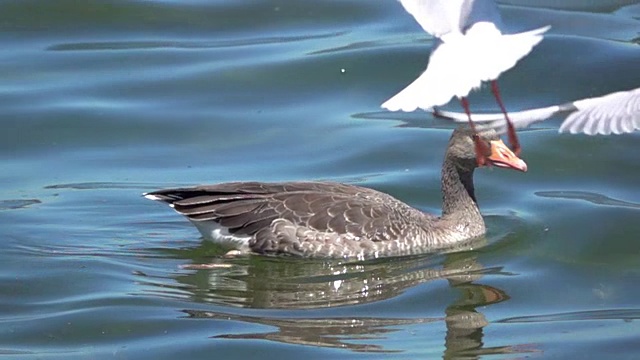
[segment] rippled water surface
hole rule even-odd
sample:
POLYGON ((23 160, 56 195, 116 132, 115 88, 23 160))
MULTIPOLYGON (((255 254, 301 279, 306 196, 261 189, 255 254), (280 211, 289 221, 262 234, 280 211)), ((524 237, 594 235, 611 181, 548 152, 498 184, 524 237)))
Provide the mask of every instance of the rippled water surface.
MULTIPOLYGON (((383 112, 378 106, 423 71, 432 41, 395 1, 230 1, 74 1, 14 0, 0 2, 0 155, 3 169, 0 173, 0 304, 0 354, 15 358, 210 358, 337 359, 356 358, 605 358, 637 359, 640 349, 640 192, 640 134, 604 137, 557 134, 559 119, 520 132, 528 174, 483 168, 476 174, 476 189, 489 230, 486 237, 443 254, 363 261, 327 261, 257 256, 226 258, 217 247, 202 241, 196 229, 169 208, 142 198, 140 193, 164 187, 239 180, 283 180, 326 179, 374 187, 426 211, 440 212, 439 168, 453 125, 423 112, 403 114, 383 112)), ((501 78, 503 97, 510 110, 548 105, 640 86, 640 4, 636 1, 512 1, 500 3, 506 24, 513 32, 551 24, 552 29, 532 54, 501 78)), ((470 96, 473 110, 497 111, 487 90, 470 96)))

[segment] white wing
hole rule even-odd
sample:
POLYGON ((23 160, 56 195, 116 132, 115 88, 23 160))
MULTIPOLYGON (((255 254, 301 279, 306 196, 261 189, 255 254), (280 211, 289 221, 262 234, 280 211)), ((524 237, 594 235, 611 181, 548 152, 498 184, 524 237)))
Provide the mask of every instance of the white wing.
POLYGON ((640 129, 640 88, 624 92, 617 92, 597 98, 586 99, 577 101, 573 103, 577 110, 569 115, 562 124, 559 131, 562 132, 567 131, 573 134, 582 132, 589 135, 604 134, 602 135, 629 133, 640 129))
POLYGON ((497 6, 493 0, 399 0, 407 12, 412 15, 422 28, 428 33, 435 37, 439 38, 451 32, 463 33, 476 22, 487 22, 494 23, 499 29, 501 25, 500 15, 497 6))
POLYGON ((473 25, 465 34, 451 33, 443 37, 443 41, 433 50, 427 69, 420 77, 400 92, 382 104, 382 107, 392 111, 413 111, 418 108, 429 110, 435 106, 440 106, 449 102, 453 96, 462 97, 467 96, 472 89, 480 87, 482 82, 496 79, 503 72, 514 66, 518 60, 527 55, 535 45, 542 41, 542 34, 550 28, 546 27, 526 32, 504 36, 494 24, 486 22, 480 22, 473 25))
MULTIPOLYGON (((594 98, 589 98, 554 106, 509 113, 509 117, 516 128, 525 128, 535 123, 543 121, 553 116, 558 115, 569 114, 561 126, 558 132, 583 133, 590 135, 603 134, 603 135, 629 133, 640 129, 640 87, 632 90, 617 92, 594 98)), ((474 122, 483 122, 500 132, 505 132, 505 122, 503 113, 494 113, 492 114, 476 114, 471 116, 474 122)), ((448 118, 458 122, 468 122, 466 114, 457 112, 439 111, 433 111, 436 116, 448 118)))

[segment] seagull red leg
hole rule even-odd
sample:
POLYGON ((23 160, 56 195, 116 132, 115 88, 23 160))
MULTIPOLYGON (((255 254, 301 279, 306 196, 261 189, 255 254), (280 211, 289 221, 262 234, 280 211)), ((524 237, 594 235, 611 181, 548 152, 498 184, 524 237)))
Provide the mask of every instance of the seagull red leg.
POLYGON ((507 123, 507 130, 509 142, 515 155, 518 156, 520 155, 521 149, 517 135, 513 124, 508 116, 506 109, 502 101, 499 90, 498 85, 496 80, 492 80, 491 85, 492 91, 501 110, 504 115, 505 119, 507 123))
POLYGON ((473 138, 475 147, 476 159, 478 166, 483 166, 491 163, 486 160, 487 155, 491 153, 491 151, 486 143, 481 140, 477 132, 474 122, 472 121, 468 99, 465 97, 461 97, 460 100, 463 108, 468 117, 469 125, 473 133, 473 138))

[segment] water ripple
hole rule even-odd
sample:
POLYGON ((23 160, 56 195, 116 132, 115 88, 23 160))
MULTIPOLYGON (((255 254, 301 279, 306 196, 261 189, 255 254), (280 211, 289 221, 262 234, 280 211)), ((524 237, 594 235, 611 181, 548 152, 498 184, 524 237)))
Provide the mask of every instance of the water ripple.
POLYGON ((37 199, 16 199, 14 200, 0 200, 0 210, 13 210, 25 208, 35 204, 41 204, 42 202, 37 199))
POLYGON ((337 31, 317 34, 288 36, 260 37, 241 39, 210 41, 117 41, 95 42, 82 42, 58 44, 47 47, 46 50, 53 51, 83 51, 106 50, 165 49, 212 49, 236 47, 256 45, 275 44, 324 39, 346 35, 347 31, 337 31))
POLYGON ((640 209, 640 204, 616 199, 597 193, 584 191, 539 191, 534 193, 537 196, 549 198, 559 198, 572 200, 574 199, 583 200, 598 205, 610 206, 628 208, 640 209))
POLYGON ((277 331, 237 334, 228 333, 211 336, 214 338, 239 339, 259 339, 298 345, 309 345, 318 347, 346 349, 357 352, 393 353, 401 351, 385 349, 381 346, 365 342, 383 339, 390 333, 399 331, 398 326, 406 327, 411 325, 428 323, 445 320, 441 318, 359 318, 355 317, 335 318, 275 318, 237 315, 230 313, 190 310, 182 310, 190 318, 232 321, 238 321, 275 327, 277 331))
POLYGON ((495 321, 498 323, 531 323, 554 322, 572 321, 591 320, 623 320, 628 321, 640 319, 640 309, 609 309, 607 310, 581 311, 542 315, 525 316, 519 317, 513 317, 495 321))

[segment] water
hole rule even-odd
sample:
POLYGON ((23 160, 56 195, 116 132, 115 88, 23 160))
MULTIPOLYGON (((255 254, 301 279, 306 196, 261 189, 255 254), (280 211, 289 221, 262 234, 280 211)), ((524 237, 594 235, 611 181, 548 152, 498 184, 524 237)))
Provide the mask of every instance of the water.
MULTIPOLYGON (((194 227, 163 205, 141 198, 141 192, 167 187, 238 180, 283 180, 328 179, 375 187, 426 211, 440 211, 439 166, 453 125, 424 113, 389 114, 378 106, 423 71, 431 41, 395 1, 188 1, 4 1, 0 6, 0 114, 4 130, 0 134, 0 239, 3 249, 0 255, 0 353, 11 358, 291 358, 486 358, 636 358, 639 351, 640 216, 638 134, 604 137, 557 135, 558 119, 520 133, 529 172, 524 174, 496 169, 477 172, 476 189, 490 231, 485 238, 448 253, 360 262, 308 260, 254 256, 226 259, 216 247, 202 241, 194 227)), ((554 28, 530 56, 501 78, 504 100, 511 110, 547 105, 639 86, 640 82, 640 6, 637 1, 514 2, 501 6, 506 24, 515 31, 551 24, 554 28)), ((487 90, 470 97, 474 110, 497 110, 487 90)))

